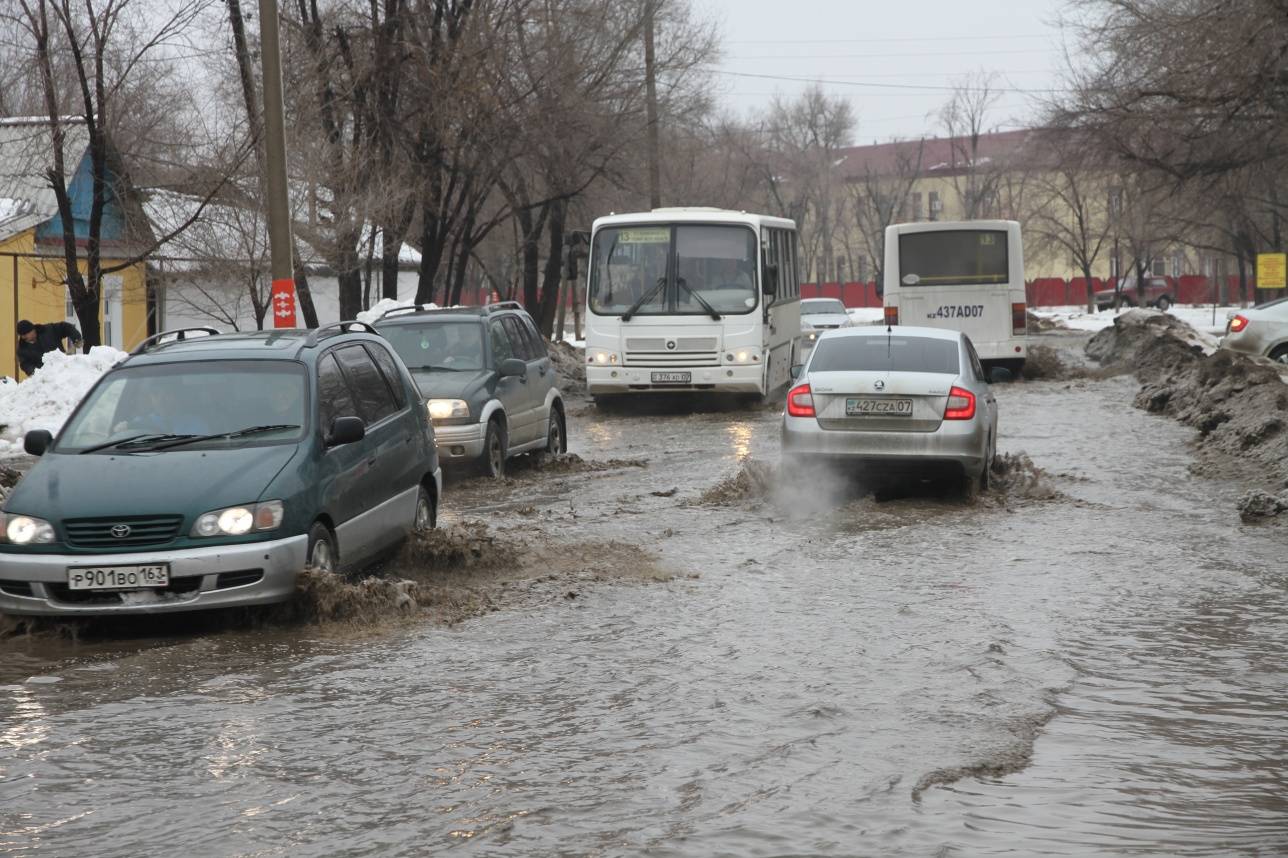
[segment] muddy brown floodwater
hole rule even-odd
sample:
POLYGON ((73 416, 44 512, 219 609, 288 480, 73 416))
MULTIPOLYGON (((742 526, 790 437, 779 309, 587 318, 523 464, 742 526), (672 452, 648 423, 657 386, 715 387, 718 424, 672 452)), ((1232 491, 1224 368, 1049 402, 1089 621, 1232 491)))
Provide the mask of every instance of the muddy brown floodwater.
MULTIPOLYGON (((1008 477, 974 504, 925 492, 879 502, 847 487, 814 483, 781 492, 774 477, 779 417, 768 409, 708 414, 572 415, 572 449, 586 461, 519 473, 502 487, 467 481, 449 486, 445 525, 481 522, 555 571, 521 596, 447 622, 430 615, 399 623, 266 622, 255 628, 151 631, 147 619, 114 636, 75 640, 48 630, 0 641, 0 851, 21 855, 425 855, 455 847, 477 855, 1280 855, 1288 853, 1288 730, 1288 626, 1284 528, 1241 524, 1235 505, 1241 485, 1191 475, 1190 428, 1131 407, 1136 382, 1122 377, 999 386, 1008 477), (596 566, 570 590, 569 566, 596 566)), ((1072 355, 1080 339, 1043 335, 1072 355)))

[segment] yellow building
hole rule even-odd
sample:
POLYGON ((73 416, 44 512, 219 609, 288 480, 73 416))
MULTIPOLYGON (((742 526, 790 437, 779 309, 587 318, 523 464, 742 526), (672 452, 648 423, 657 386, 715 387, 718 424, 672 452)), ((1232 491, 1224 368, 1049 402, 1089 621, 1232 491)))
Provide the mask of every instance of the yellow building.
MULTIPOLYGON (((62 226, 57 200, 47 177, 53 162, 53 146, 48 122, 28 119, 0 119, 0 335, 10 336, 10 347, 0 349, 0 374, 18 378, 16 324, 22 318, 38 324, 67 321, 81 328, 65 286, 66 269, 62 226)), ((103 276, 99 299, 99 327, 102 344, 128 350, 146 337, 153 328, 145 266, 141 260, 103 276)), ((108 190, 101 229, 102 267, 107 270, 129 261, 147 246, 150 232, 114 155, 108 157, 108 190)), ((85 126, 71 121, 65 128, 64 156, 68 175, 66 186, 76 237, 78 263, 82 274, 86 273, 85 250, 92 198, 92 181, 85 126)))

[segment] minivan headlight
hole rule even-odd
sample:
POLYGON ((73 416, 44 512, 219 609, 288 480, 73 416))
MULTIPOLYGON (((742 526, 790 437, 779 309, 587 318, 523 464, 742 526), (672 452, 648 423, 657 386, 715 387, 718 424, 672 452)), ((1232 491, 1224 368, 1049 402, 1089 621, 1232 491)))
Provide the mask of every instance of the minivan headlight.
POLYGON ((31 516, 4 514, 3 519, 3 537, 5 542, 17 545, 42 544, 49 544, 54 542, 56 537, 53 526, 46 520, 31 516))
POLYGON ((434 420, 469 418, 469 408, 466 401, 459 399, 431 399, 426 402, 429 417, 434 420))
POLYGON ((284 517, 284 506, 281 501, 276 500, 259 503, 237 506, 207 512, 198 517, 190 534, 195 537, 238 536, 254 531, 263 531, 274 530, 280 526, 284 517))

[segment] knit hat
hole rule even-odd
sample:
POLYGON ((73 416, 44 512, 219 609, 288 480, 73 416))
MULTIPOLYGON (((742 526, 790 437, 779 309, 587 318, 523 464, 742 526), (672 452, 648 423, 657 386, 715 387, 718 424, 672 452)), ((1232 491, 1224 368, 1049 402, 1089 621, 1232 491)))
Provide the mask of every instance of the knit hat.
POLYGON ((35 329, 35 325, 28 320, 24 319, 17 323, 17 334, 20 336, 27 334, 35 329))

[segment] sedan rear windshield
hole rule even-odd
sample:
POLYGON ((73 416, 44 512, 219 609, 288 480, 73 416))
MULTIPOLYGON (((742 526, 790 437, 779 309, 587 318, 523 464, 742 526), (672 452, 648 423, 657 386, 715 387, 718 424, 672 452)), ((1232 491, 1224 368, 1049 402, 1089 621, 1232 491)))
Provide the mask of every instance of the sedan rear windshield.
POLYGON ((815 349, 809 364, 809 372, 855 371, 876 372, 924 372, 956 375, 960 372, 957 341, 934 338, 888 335, 884 336, 856 336, 821 339, 815 349))

